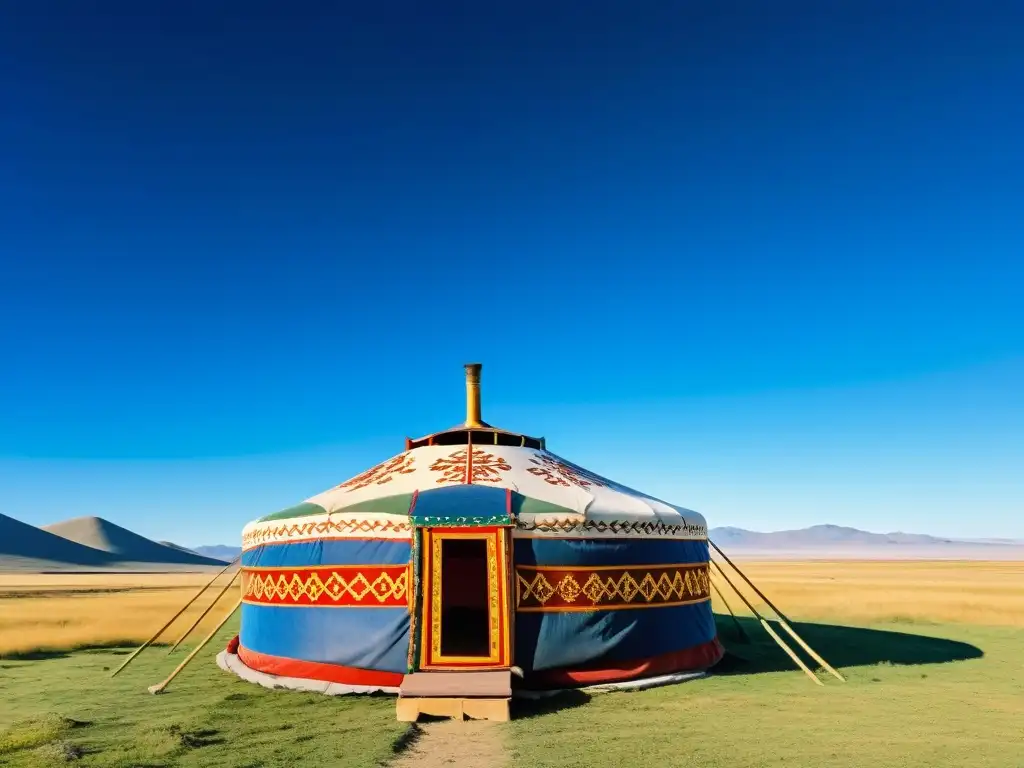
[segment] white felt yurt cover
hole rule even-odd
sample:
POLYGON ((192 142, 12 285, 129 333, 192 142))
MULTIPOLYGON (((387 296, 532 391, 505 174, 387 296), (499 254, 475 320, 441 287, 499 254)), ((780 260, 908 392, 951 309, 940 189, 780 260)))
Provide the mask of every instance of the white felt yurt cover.
MULTIPOLYGON (((517 514, 517 535, 600 537, 651 536, 700 540, 707 538, 706 520, 699 513, 658 500, 590 472, 546 450, 515 446, 446 446, 424 446, 403 452, 330 489, 307 499, 294 514, 311 523, 343 513, 345 518, 372 520, 380 524, 393 519, 395 526, 377 525, 375 535, 404 537, 408 533, 398 520, 407 516, 400 512, 402 498, 446 486, 469 483, 490 487, 508 489, 530 500, 517 514)), ((244 541, 268 543, 267 533, 288 516, 283 513, 248 524, 243 533, 244 541)))

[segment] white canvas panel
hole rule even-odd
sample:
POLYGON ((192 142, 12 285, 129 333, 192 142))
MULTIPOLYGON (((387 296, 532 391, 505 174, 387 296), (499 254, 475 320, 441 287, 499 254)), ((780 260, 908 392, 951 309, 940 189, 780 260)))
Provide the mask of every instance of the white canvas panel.
MULTIPOLYGON (((547 451, 521 447, 473 445, 472 481, 476 484, 513 490, 525 496, 572 510, 575 514, 554 518, 549 515, 521 514, 518 535, 600 537, 613 536, 664 536, 694 539, 706 538, 706 521, 698 513, 665 503, 604 478, 547 451)), ((465 483, 469 469, 466 446, 424 446, 392 457, 349 480, 307 500, 324 508, 329 513, 339 512, 358 528, 358 520, 384 519, 395 516, 343 513, 344 509, 363 502, 465 483)), ((305 523, 331 523, 328 519, 319 520, 315 517, 276 522, 274 541, 295 540, 297 536, 347 535, 343 533, 320 534, 306 526, 297 533, 291 527, 305 523)), ((396 536, 392 531, 386 531, 381 538, 396 536)), ((248 539, 253 538, 247 526, 248 539)))

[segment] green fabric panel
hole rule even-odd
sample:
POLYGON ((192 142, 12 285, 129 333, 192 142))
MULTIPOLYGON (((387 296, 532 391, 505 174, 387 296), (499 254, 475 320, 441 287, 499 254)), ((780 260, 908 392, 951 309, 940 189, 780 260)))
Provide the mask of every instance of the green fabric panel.
POLYGON ((408 515, 412 500, 412 494, 408 493, 368 500, 356 503, 349 506, 339 507, 333 511, 359 512, 387 514, 408 515))
POLYGON ((315 515, 320 514, 325 514, 326 510, 319 505, 307 502, 304 502, 300 504, 258 519, 258 522, 295 518, 315 515))
POLYGON ((564 515, 576 515, 581 514, 576 510, 568 508, 555 504, 528 497, 518 493, 513 493, 512 498, 512 507, 513 515, 517 517, 522 513, 563 516, 564 515))

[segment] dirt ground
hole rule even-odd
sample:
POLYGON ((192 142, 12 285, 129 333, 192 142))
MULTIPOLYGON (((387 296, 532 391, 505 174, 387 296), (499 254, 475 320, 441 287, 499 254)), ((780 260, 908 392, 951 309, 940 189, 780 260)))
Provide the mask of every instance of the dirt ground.
POLYGON ((505 746, 504 730, 500 724, 488 721, 458 720, 444 720, 420 724, 421 733, 415 744, 391 764, 394 768, 437 768, 454 765, 477 765, 489 768, 502 768, 508 764, 508 752, 505 746))

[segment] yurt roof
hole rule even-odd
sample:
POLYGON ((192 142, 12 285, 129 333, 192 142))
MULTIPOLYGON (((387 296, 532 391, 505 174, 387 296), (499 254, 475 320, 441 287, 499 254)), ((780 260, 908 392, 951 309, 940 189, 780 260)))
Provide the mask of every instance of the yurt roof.
POLYGON ((705 539, 707 523, 700 514, 654 498, 591 472, 547 450, 543 440, 491 427, 480 419, 479 365, 467 365, 467 416, 465 424, 419 439, 406 441, 407 450, 298 505, 250 523, 242 537, 249 541, 260 527, 259 541, 263 541, 274 522, 302 518, 310 523, 332 520, 337 513, 373 520, 375 534, 394 528, 398 535, 406 535, 410 524, 425 525, 462 520, 479 524, 515 524, 519 533, 567 536, 665 536, 673 538, 705 539))

